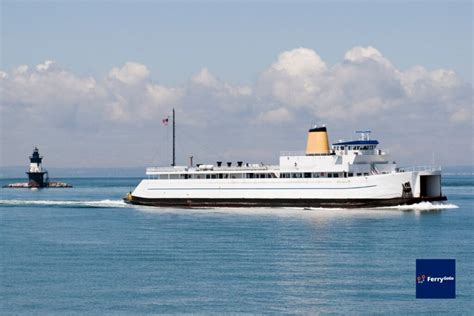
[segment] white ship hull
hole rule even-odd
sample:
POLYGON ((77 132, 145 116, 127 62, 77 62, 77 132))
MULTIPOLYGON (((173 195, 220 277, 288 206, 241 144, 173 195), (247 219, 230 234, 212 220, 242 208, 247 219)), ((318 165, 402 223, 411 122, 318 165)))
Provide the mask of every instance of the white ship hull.
POLYGON ((280 178, 268 179, 205 179, 169 180, 143 179, 132 193, 129 199, 131 203, 159 206, 180 206, 197 207, 228 206, 232 207, 243 206, 270 206, 337 207, 360 207, 407 204, 428 200, 443 200, 440 181, 441 177, 439 171, 428 171, 420 172, 414 171, 345 178, 284 179, 280 178), (404 192, 403 187, 405 183, 410 183, 411 192, 404 192), (422 184, 420 178, 430 179, 422 184))

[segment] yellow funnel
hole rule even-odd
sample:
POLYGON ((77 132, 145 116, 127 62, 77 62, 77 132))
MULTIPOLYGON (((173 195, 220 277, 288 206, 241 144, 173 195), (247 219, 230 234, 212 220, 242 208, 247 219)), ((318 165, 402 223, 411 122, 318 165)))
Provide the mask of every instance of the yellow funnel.
POLYGON ((326 127, 315 127, 310 129, 308 133, 306 152, 307 155, 321 155, 330 153, 329 146, 327 131, 326 127))

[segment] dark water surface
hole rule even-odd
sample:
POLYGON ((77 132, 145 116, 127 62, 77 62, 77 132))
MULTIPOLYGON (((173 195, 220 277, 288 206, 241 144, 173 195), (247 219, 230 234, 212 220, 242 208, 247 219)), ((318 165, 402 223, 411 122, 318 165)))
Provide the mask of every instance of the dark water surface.
MULTIPOLYGON (((474 307, 473 286, 473 198, 474 179, 469 176, 451 176, 444 179, 443 190, 450 200, 443 205, 436 206, 426 203, 409 207, 359 210, 295 209, 164 209, 124 205, 119 199, 138 183, 138 178, 59 179, 74 185, 73 189, 0 189, 0 253, 1 257, 0 286, 0 314, 76 314, 206 313, 337 313, 342 314, 393 313, 397 314, 447 312, 470 315, 474 307), (415 300, 415 262, 417 258, 456 258, 456 300, 415 300)), ((2 179, 1 185, 22 180, 2 179)))

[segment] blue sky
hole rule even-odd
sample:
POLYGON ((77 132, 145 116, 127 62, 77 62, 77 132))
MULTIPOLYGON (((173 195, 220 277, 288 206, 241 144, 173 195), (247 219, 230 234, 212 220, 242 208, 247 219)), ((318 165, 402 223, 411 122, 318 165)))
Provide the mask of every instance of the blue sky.
POLYGON ((327 123, 332 141, 351 138, 356 129, 372 129, 384 148, 388 148, 401 164, 429 164, 434 154, 438 163, 446 165, 473 164, 472 142, 473 2, 386 2, 365 1, 333 2, 198 2, 58 1, 2 1, 1 9, 0 120, 0 166, 22 165, 34 146, 38 145, 52 167, 79 166, 83 167, 140 166, 169 163, 169 132, 159 123, 175 107, 178 115, 178 163, 185 163, 191 154, 203 162, 218 159, 276 162, 280 150, 298 150, 304 148, 307 128, 313 123, 327 123), (451 155, 461 147, 464 155, 451 155))
POLYGON ((111 1, 87 2, 21 2, 2 1, 2 69, 10 69, 21 64, 37 64, 48 59, 58 60, 65 67, 84 74, 104 75, 110 68, 131 60, 146 64, 153 74, 154 79, 175 84, 186 80, 202 67, 207 67, 224 79, 236 83, 245 83, 254 80, 260 71, 268 66, 271 59, 282 51, 302 46, 314 49, 329 63, 339 61, 348 47, 372 45, 379 50, 398 67, 403 69, 422 63, 428 69, 441 68, 452 69, 465 80, 471 81, 472 71, 472 2, 393 2, 389 3, 371 2, 262 2, 258 3, 236 2, 221 4, 217 2, 180 3, 111 1))

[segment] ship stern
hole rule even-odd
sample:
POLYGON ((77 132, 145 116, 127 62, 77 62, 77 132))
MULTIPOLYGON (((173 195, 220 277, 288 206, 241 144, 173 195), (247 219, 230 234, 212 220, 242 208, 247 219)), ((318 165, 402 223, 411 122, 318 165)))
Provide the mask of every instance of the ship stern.
POLYGON ((442 190, 442 179, 441 170, 434 168, 430 170, 425 170, 417 172, 417 178, 415 192, 415 196, 424 201, 443 201, 448 199, 443 195, 442 190))

